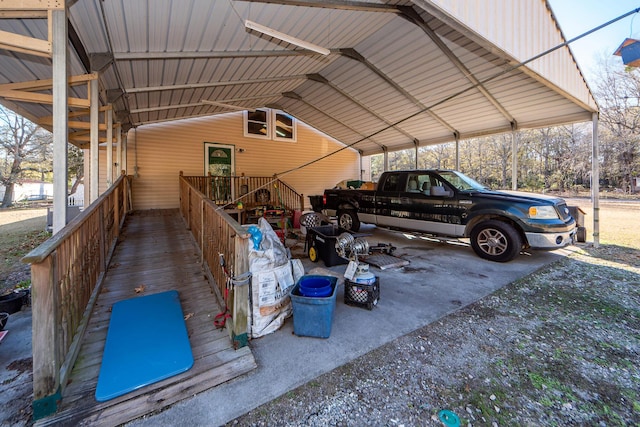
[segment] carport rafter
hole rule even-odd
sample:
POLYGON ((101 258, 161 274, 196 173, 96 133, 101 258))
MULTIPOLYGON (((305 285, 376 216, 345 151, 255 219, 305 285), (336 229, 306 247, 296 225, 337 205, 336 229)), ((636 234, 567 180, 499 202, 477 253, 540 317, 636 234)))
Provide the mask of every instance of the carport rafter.
MULTIPOLYGON (((176 85, 135 88, 124 89, 124 94, 132 94, 145 93, 157 91, 188 90, 213 88, 238 85, 267 83, 292 80, 306 80, 308 75, 300 74, 241 80, 198 83, 176 85)), ((149 107, 148 111, 145 109, 131 110, 131 114, 152 113, 158 111, 165 111, 173 108, 157 107, 149 107)), ((152 120, 140 120, 140 118, 133 124, 139 125, 164 122, 174 120, 171 118, 167 118, 152 120)), ((183 118, 193 118, 209 116, 229 112, 227 111, 211 112, 194 114, 181 116, 183 118)), ((175 108, 193 108, 206 106, 201 102, 184 105, 175 106, 175 108)))
POLYGON ((254 84, 274 82, 290 80, 307 79, 307 75, 303 74, 298 74, 294 75, 278 76, 244 80, 222 81, 217 82, 195 83, 191 83, 175 85, 169 85, 148 87, 132 88, 124 89, 125 94, 132 94, 159 91, 183 90, 229 86, 236 85, 254 84))
MULTIPOLYGON (((203 105, 207 105, 207 102, 201 102, 185 104, 176 104, 154 107, 135 109, 131 110, 132 114, 146 113, 151 112, 167 110, 179 108, 183 108, 202 107, 203 105)), ((282 96, 279 92, 274 94, 269 94, 259 95, 248 97, 237 98, 217 100, 215 102, 221 103, 225 103, 242 102, 255 100, 259 99, 270 98, 279 98, 282 96)))
POLYGON ((172 59, 222 59, 237 58, 260 57, 275 57, 298 56, 322 56, 319 53, 307 50, 269 50, 267 51, 212 51, 208 52, 204 51, 184 52, 185 51, 165 52, 125 52, 113 53, 113 59, 116 61, 163 60, 172 59))
MULTIPOLYGON (((515 118, 500 103, 484 86, 464 64, 447 46, 414 9, 413 7, 399 7, 403 10, 401 16, 421 29, 449 60, 470 82, 505 118, 510 123, 515 122, 515 118)), ((427 108, 423 104, 422 109, 427 108)), ((456 130, 451 129, 453 133, 456 130)))
POLYGON ((309 74, 308 79, 315 82, 321 83, 328 86, 335 91, 347 99, 355 104, 370 115, 384 123, 387 128, 391 128, 404 135, 412 141, 416 139, 415 137, 397 126, 397 125, 384 118, 372 110, 367 106, 323 76, 318 73, 313 74, 309 74))
MULTIPOLYGON (((449 16, 429 1, 423 0, 412 0, 414 6, 419 8, 445 24, 450 26, 458 31, 465 37, 471 40, 481 46, 490 50, 501 58, 505 59, 511 70, 517 70, 532 79, 568 99, 585 111, 567 118, 567 122, 588 121, 592 120, 593 107, 581 100, 570 92, 552 83, 548 80, 544 78, 538 73, 525 65, 539 57, 549 54, 551 50, 546 51, 539 54, 522 62, 515 59, 495 46, 487 47, 487 41, 471 30, 463 26, 456 25, 456 21, 449 16)), ((544 124, 529 123, 528 127, 539 127, 544 126, 544 124)), ((497 75, 488 79, 483 79, 481 83, 485 83, 497 77, 497 75)), ((579 37, 589 34, 596 30, 593 29, 579 37)), ((551 49, 556 50, 564 45, 558 45, 551 49)), ((615 19, 617 20, 629 15, 629 13, 615 19)), ((578 40, 575 37, 572 41, 578 40)), ((501 72, 499 75, 506 74, 501 72)), ((608 25, 610 22, 602 25, 608 25)))
MULTIPOLYGON (((300 95, 292 91, 283 93, 282 96, 295 100, 302 103, 307 106, 321 113, 327 117, 361 137, 360 143, 361 141, 368 140, 384 150, 385 146, 371 138, 348 125, 339 119, 329 114, 325 111, 313 105, 307 101, 303 99, 300 95)), ((354 147, 350 144, 346 144, 350 147, 354 147)))
MULTIPOLYGON (((54 84, 54 79, 39 80, 14 83, 8 83, 0 85, 0 97, 10 100, 52 105, 54 99, 52 94, 44 93, 39 93, 36 91, 51 90, 54 84)), ((94 73, 68 77, 67 83, 68 87, 84 84, 90 81, 98 78, 97 74, 94 73)), ((80 98, 68 97, 67 102, 69 107, 82 108, 89 108, 89 100, 80 98)))
MULTIPOLYGON (((450 132, 454 134, 457 130, 434 112, 429 109, 421 102, 388 76, 388 75, 374 65, 358 52, 354 49, 341 49, 341 54, 346 57, 357 61, 366 66, 371 71, 383 80, 415 105, 418 109, 422 110, 450 132)), ((410 137, 411 136, 405 133, 405 135, 410 137)))
POLYGON ((52 49, 53 39, 53 24, 52 11, 65 10, 65 1, 58 1, 44 2, 36 0, 5 0, 0 5, 0 19, 47 19, 47 40, 23 35, 7 31, 0 31, 0 48, 16 52, 48 58, 52 58, 53 53, 52 49))
POLYGON ((334 0, 317 1, 313 0, 233 0, 239 2, 259 3, 274 4, 288 6, 295 6, 321 8, 330 9, 367 12, 400 13, 397 7, 392 5, 354 1, 334 0))

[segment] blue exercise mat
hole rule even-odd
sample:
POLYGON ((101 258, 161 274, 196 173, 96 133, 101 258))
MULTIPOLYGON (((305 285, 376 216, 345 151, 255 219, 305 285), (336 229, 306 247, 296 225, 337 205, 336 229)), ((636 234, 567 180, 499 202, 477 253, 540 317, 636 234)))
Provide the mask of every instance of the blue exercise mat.
POLYGON ((177 291, 173 290, 161 293, 124 300, 113 305, 95 396, 98 401, 105 401, 189 370, 194 362, 183 314, 177 291))

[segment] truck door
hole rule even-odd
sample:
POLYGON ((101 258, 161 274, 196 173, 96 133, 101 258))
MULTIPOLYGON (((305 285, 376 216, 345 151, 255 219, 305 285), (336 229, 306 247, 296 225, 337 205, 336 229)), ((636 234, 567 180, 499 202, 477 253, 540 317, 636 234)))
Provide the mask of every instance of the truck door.
POLYGON ((460 220, 455 218, 456 204, 454 189, 440 179, 437 175, 426 172, 413 172, 408 174, 406 187, 401 197, 404 212, 400 215, 405 217, 403 228, 408 228, 428 233, 456 236, 456 225, 460 220))
POLYGON ((388 173, 383 176, 384 179, 378 184, 375 203, 376 207, 376 224, 394 227, 397 219, 397 214, 402 208, 400 196, 400 191, 406 185, 405 176, 399 173, 388 173))

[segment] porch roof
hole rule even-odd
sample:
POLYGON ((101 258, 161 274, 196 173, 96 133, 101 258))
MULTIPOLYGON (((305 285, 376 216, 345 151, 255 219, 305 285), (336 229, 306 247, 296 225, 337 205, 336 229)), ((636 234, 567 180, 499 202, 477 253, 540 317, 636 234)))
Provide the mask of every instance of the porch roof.
MULTIPOLYGON (((128 128, 151 123, 262 107, 279 108, 366 155, 434 144, 519 129, 590 120, 597 106, 568 46, 530 61, 533 57, 566 41, 546 0, 515 2, 508 0, 482 0, 475 2, 443 0, 334 0, 328 1, 298 0, 186 0, 124 1, 80 0, 69 2, 70 75, 99 72, 101 105, 113 104, 116 121, 128 128), (327 56, 296 45, 302 40, 328 50, 327 56), (282 34, 294 38, 293 43, 281 39, 282 34), (266 27, 257 29, 250 22, 266 27)), ((0 84, 51 78, 51 59, 0 49, 0 84)), ((0 30, 47 40, 47 20, 41 17, 15 18, 2 15, 0 30)), ((15 101, 3 96, 1 103, 37 122, 53 113, 50 105, 15 101)), ((87 86, 72 86, 70 96, 87 99, 87 86)))

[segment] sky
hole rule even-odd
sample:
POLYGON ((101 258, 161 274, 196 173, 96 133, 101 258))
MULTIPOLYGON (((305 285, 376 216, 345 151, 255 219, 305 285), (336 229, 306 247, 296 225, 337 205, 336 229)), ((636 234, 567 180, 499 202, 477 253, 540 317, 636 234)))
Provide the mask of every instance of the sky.
MULTIPOLYGON (((548 0, 567 41, 598 26, 640 7, 640 0, 548 0)), ((614 52, 626 38, 635 38, 640 40, 640 13, 635 13, 587 36, 569 45, 588 82, 592 80, 598 65, 599 59, 603 56, 612 57, 614 52)), ((622 67, 622 60, 618 57, 614 59, 619 60, 622 67)))

